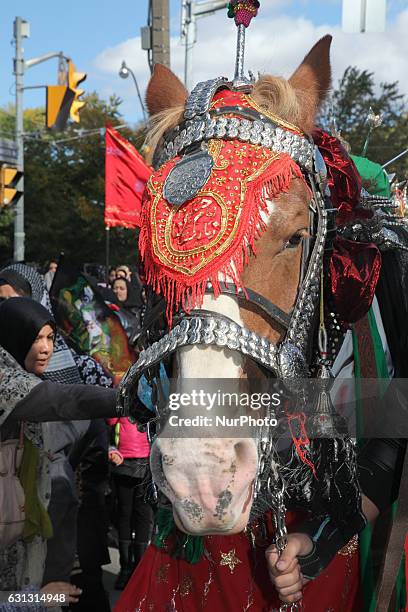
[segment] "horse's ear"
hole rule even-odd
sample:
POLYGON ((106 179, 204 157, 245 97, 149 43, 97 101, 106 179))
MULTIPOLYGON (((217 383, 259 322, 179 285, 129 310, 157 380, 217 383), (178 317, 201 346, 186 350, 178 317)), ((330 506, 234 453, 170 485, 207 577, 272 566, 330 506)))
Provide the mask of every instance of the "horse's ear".
POLYGON ((310 104, 305 106, 305 115, 303 118, 303 129, 308 132, 313 128, 316 113, 320 105, 324 100, 331 86, 330 46, 332 40, 332 36, 326 35, 317 42, 306 56, 303 61, 291 77, 289 81, 294 89, 306 93, 310 100, 310 104))
POLYGON ((188 92, 182 83, 172 71, 162 64, 155 64, 153 74, 146 89, 146 102, 150 115, 154 115, 169 108, 177 106, 184 106, 188 96, 188 92))

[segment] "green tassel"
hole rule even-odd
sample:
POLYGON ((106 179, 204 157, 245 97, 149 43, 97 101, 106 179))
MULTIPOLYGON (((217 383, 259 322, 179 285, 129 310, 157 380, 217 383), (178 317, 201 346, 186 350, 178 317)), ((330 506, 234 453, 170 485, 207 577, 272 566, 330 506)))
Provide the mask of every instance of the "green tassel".
POLYGON ((193 536, 185 534, 180 534, 178 538, 178 543, 174 554, 175 558, 183 559, 191 564, 195 564, 200 560, 203 555, 204 551, 204 538, 201 536, 193 536))
POLYGON ((165 548, 165 541, 175 528, 175 525, 173 517, 172 511, 165 508, 158 508, 156 515, 156 519, 157 533, 155 537, 154 544, 159 548, 165 548))
POLYGON ((159 548, 164 548, 166 539, 174 532, 176 536, 176 545, 171 555, 177 559, 183 559, 191 564, 195 564, 200 560, 204 553, 204 538, 201 536, 193 536, 182 533, 176 528, 173 517, 172 511, 166 508, 159 508, 156 514, 156 519, 157 533, 155 537, 154 544, 159 548))

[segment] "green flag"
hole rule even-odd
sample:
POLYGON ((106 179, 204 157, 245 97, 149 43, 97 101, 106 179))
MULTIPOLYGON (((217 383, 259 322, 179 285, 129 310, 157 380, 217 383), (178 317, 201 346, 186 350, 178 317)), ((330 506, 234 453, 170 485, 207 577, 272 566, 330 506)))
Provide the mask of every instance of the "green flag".
POLYGON ((362 179, 363 188, 372 195, 377 195, 389 197, 391 192, 387 174, 380 164, 373 162, 366 158, 353 155, 351 156, 362 179))

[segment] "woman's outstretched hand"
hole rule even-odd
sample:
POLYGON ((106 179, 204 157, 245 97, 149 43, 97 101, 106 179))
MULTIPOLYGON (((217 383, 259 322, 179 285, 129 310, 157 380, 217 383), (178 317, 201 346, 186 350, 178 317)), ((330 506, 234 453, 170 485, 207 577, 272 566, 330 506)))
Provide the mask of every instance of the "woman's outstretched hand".
POLYGON ((306 555, 311 552, 313 545, 311 540, 307 535, 298 533, 288 534, 288 544, 279 557, 275 544, 271 546, 265 552, 270 578, 278 593, 280 599, 285 603, 293 603, 302 599, 302 588, 308 582, 302 575, 297 557, 300 555, 306 555))

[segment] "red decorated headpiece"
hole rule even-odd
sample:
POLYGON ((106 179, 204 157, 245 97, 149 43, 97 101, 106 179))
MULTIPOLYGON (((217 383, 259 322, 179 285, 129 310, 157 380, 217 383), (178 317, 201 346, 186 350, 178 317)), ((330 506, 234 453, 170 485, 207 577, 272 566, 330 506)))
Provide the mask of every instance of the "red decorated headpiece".
MULTIPOLYGON (((372 243, 349 241, 337 235, 333 244, 333 252, 329 263, 330 285, 334 307, 343 322, 350 323, 358 321, 368 311, 373 299, 381 268, 381 255, 376 245, 372 243)), ((372 212, 360 206, 361 191, 362 181, 354 163, 341 143, 337 138, 321 130, 316 130, 313 136, 326 164, 332 205, 337 209, 336 223, 339 228, 354 221, 367 219, 372 216, 372 212)))
MULTIPOLYGON (((212 284, 216 296, 219 292, 220 275, 230 278, 237 288, 241 286, 240 277, 250 251, 255 252, 255 240, 267 227, 260 214, 267 209, 267 200, 288 189, 293 177, 304 179, 301 170, 287 153, 277 153, 258 145, 231 140, 213 140, 208 141, 208 152, 214 162, 208 179, 195 196, 178 206, 169 203, 164 194, 166 180, 181 158, 173 158, 158 169, 149 180, 144 198, 140 242, 140 246, 147 282, 167 299, 169 320, 173 311, 181 307, 188 311, 193 307, 201 305, 208 281, 212 284)), ((221 91, 216 95, 213 108, 227 106, 251 108, 250 96, 229 91, 221 91)))

